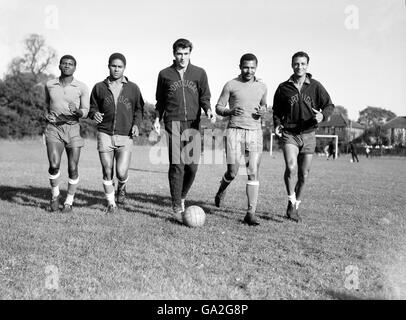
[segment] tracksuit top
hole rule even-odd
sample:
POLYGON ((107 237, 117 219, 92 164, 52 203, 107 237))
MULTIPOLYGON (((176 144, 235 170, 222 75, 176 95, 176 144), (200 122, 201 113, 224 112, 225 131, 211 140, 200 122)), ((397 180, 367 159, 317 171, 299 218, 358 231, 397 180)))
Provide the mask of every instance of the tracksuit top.
POLYGON ((252 129, 257 130, 261 129, 261 122, 260 117, 255 116, 257 106, 267 106, 267 88, 265 84, 255 77, 253 82, 243 82, 240 75, 238 77, 227 82, 224 87, 216 105, 216 113, 220 115, 224 115, 224 112, 227 108, 228 103, 229 110, 240 106, 244 111, 243 115, 229 117, 228 127, 233 128, 252 129))
POLYGON ((176 71, 175 61, 171 66, 161 70, 158 76, 156 95, 156 110, 159 115, 160 121, 163 117, 164 122, 176 121, 200 120, 201 107, 206 114, 210 106, 210 100, 211 96, 209 88, 207 76, 205 70, 189 63, 183 75, 183 81, 177 69, 176 71))
POLYGON ((143 113, 144 101, 139 88, 136 84, 128 80, 128 78, 124 77, 123 82, 123 86, 117 100, 117 105, 115 102, 114 96, 109 87, 108 77, 103 81, 96 84, 93 89, 90 98, 90 105, 89 118, 93 119, 96 112, 104 113, 102 122, 97 125, 98 131, 111 135, 120 135, 131 136, 132 126, 136 125, 139 127, 143 118, 143 113))
POLYGON ((273 106, 273 119, 275 128, 279 125, 283 125, 285 130, 295 133, 303 132, 304 133, 314 131, 317 127, 317 121, 314 117, 315 113, 312 108, 321 111, 323 115, 323 121, 327 120, 333 112, 334 106, 327 91, 317 80, 313 79, 311 74, 307 73, 306 79, 300 91, 295 86, 293 82, 293 76, 288 80, 280 84, 275 92, 273 106))

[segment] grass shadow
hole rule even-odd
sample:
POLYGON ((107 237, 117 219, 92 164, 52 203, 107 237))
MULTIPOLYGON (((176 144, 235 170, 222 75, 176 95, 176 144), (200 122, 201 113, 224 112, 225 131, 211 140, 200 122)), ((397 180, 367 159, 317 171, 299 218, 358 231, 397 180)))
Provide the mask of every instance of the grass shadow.
MULTIPOLYGON (((165 219, 173 222, 178 223, 171 215, 171 196, 138 192, 127 194, 128 201, 126 205, 120 207, 120 210, 130 213, 136 212, 154 218, 165 219)), ((50 188, 27 185, 22 187, 6 186, 0 186, 0 200, 1 200, 27 207, 40 208, 49 212, 50 188)), ((87 208, 104 210, 106 202, 104 193, 100 191, 78 188, 75 197, 75 208, 87 208)), ((187 206, 197 205, 203 209, 206 214, 213 215, 227 219, 234 220, 236 215, 244 215, 246 211, 231 208, 226 206, 218 209, 214 204, 209 204, 206 202, 192 199, 187 201, 187 206)), ((278 215, 268 214, 259 214, 260 218, 278 223, 282 223, 281 219, 277 219, 278 215)), ((62 200, 66 193, 66 191, 61 191, 62 200)))

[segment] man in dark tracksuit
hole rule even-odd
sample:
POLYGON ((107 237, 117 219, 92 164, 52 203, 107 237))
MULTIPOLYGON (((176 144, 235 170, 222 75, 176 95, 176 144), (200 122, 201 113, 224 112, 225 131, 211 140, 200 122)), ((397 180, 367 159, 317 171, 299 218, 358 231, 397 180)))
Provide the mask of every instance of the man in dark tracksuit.
POLYGON ((182 213, 185 209, 185 199, 193 183, 197 171, 200 154, 200 141, 192 137, 199 133, 201 108, 214 123, 215 119, 210 106, 210 93, 207 76, 205 70, 190 63, 190 56, 192 49, 192 43, 185 39, 178 39, 173 45, 173 54, 175 59, 172 65, 160 71, 158 77, 156 95, 156 118, 153 126, 159 135, 160 129, 160 120, 164 120, 166 133, 168 134, 169 168, 168 174, 172 203, 173 215, 178 221, 182 221, 182 213), (181 141, 186 135, 188 139, 192 138, 193 148, 185 154, 186 146, 190 141, 181 141))
POLYGON ((103 186, 107 202, 106 213, 114 213, 117 207, 115 199, 115 189, 113 180, 114 174, 114 161, 116 164, 116 174, 118 182, 117 195, 117 204, 124 205, 126 201, 126 187, 129 177, 128 172, 131 159, 133 144, 133 137, 139 135, 139 127, 143 117, 143 112, 144 102, 139 87, 123 75, 126 67, 126 58, 120 53, 113 53, 109 58, 108 66, 110 74, 105 80, 96 84, 91 92, 89 118, 96 121, 98 130, 97 139, 97 146, 102 167, 103 175, 103 186))
POLYGON ((292 57, 292 67, 294 74, 286 81, 280 84, 277 89, 274 96, 273 111, 273 117, 275 130, 275 134, 282 138, 283 150, 286 167, 284 177, 286 188, 288 195, 288 205, 286 213, 287 217, 297 222, 301 220, 298 214, 298 209, 305 182, 310 170, 312 159, 316 144, 315 131, 319 122, 326 120, 332 114, 334 107, 329 95, 323 86, 317 81, 312 78, 311 74, 307 73, 307 69, 309 61, 309 56, 304 52, 297 52, 292 57), (296 170, 297 172, 297 183, 296 180, 296 170))

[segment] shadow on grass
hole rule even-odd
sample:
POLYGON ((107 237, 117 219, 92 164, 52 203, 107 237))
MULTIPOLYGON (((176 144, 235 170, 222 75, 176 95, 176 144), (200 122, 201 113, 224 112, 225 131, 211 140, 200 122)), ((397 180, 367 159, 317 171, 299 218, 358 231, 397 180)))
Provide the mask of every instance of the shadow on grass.
POLYGON ((150 170, 135 168, 129 168, 130 171, 142 172, 151 173, 167 174, 169 173, 166 171, 162 171, 150 170))
MULTIPOLYGON (((120 211, 125 211, 129 213, 140 213, 155 218, 163 219, 178 223, 171 215, 171 199, 169 195, 150 194, 141 192, 127 193, 128 202, 125 205, 120 207, 120 211)), ((49 212, 50 188, 46 188, 29 185, 20 187, 8 186, 0 186, 0 198, 1 200, 27 207, 41 208, 49 212)), ((100 191, 78 188, 75 197, 75 207, 84 209, 87 208, 104 210, 106 202, 104 193, 100 191)), ((225 206, 221 208, 216 208, 214 204, 192 199, 187 201, 187 206, 196 205, 202 208, 208 214, 227 219, 235 220, 236 215, 244 215, 246 211, 225 206)), ((262 219, 269 220, 278 223, 284 222, 278 215, 263 212, 257 215, 262 219)), ((67 192, 62 190, 62 196, 61 203, 63 203, 63 199, 67 192)))
MULTIPOLYGON (((132 213, 136 212, 147 215, 151 217, 168 219, 176 222, 171 215, 171 200, 170 196, 165 196, 157 194, 151 194, 138 192, 136 193, 127 193, 128 203, 119 209, 132 213)), ((7 186, 0 186, 0 198, 1 200, 27 207, 41 208, 49 212, 50 188, 39 187, 30 185, 21 187, 7 186)), ((106 202, 104 193, 100 191, 78 188, 75 197, 75 208, 100 208, 103 210, 106 202)), ((213 207, 201 201, 192 200, 187 202, 187 206, 194 205, 200 206, 206 213, 213 214, 213 207)), ((62 191, 62 200, 67 191, 62 191)))
POLYGON ((327 290, 326 293, 328 295, 334 299, 339 300, 363 300, 363 299, 357 296, 343 292, 331 290, 327 290))

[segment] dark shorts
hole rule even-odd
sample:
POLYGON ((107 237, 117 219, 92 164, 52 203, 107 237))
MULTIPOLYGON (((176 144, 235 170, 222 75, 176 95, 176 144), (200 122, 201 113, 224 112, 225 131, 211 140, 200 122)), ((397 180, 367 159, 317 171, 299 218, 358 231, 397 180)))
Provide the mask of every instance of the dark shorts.
POLYGON ((66 148, 70 148, 83 147, 85 143, 80 135, 80 127, 79 123, 75 124, 68 124, 56 125, 48 123, 45 132, 45 138, 46 144, 51 143, 60 143, 64 144, 66 148))
POLYGON ((303 133, 295 134, 287 131, 283 131, 282 136, 282 141, 283 145, 289 144, 297 146, 300 154, 313 154, 315 150, 316 145, 316 141, 315 132, 303 133))

